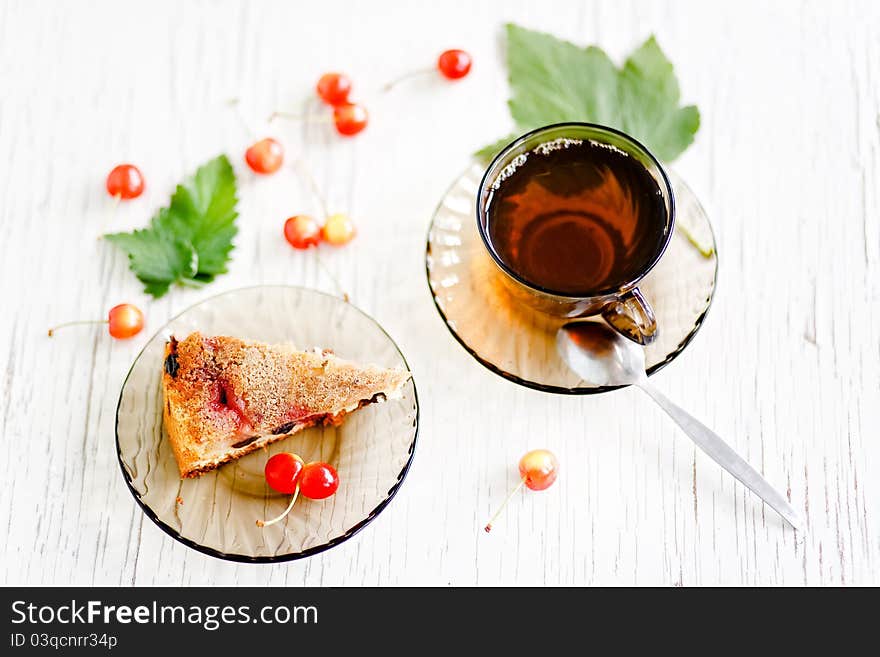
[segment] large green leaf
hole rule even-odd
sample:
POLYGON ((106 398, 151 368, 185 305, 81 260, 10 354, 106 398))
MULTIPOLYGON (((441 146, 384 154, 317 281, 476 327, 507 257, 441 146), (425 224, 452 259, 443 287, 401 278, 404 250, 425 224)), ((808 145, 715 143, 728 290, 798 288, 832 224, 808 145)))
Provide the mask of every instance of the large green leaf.
MULTIPOLYGON (((654 38, 650 38, 629 57, 620 70, 602 50, 594 46, 584 48, 547 34, 526 29, 511 23, 506 26, 507 42, 507 60, 511 93, 509 108, 519 134, 548 124, 570 121, 592 122, 618 128, 646 144, 659 158, 669 161, 681 154, 692 142, 699 127, 699 113, 695 106, 679 107, 680 92, 673 68, 654 38)), ((486 159, 497 153, 510 138, 479 150, 476 156, 486 159)))

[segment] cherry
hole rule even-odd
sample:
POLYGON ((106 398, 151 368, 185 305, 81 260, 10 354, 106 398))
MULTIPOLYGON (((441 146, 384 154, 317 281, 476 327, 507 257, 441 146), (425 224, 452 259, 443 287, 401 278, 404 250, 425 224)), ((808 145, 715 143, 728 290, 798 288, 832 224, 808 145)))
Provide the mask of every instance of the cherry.
POLYGON ((285 510, 275 518, 266 521, 260 520, 255 521, 258 527, 270 526, 284 519, 292 509, 300 492, 299 483, 303 470, 303 459, 298 455, 291 453, 280 453, 273 456, 268 460, 264 469, 264 474, 268 485, 279 492, 293 495, 285 510))
POLYGON ((513 489, 484 528, 486 532, 491 532, 492 524, 504 509, 510 500, 524 485, 533 490, 537 491, 546 489, 555 482, 558 474, 558 461, 553 453, 545 449, 528 451, 520 460, 518 466, 521 479, 517 486, 513 489))
POLYGON ((304 464, 303 459, 295 454, 284 452, 272 456, 267 462, 264 471, 265 477, 269 486, 280 493, 295 494, 304 464))
POLYGON ((424 68, 410 71, 402 75, 383 86, 382 91, 387 92, 399 83, 409 79, 425 75, 434 74, 439 71, 441 75, 450 80, 460 79, 469 73, 472 63, 472 58, 468 52, 458 49, 450 49, 441 53, 436 62, 436 68, 424 68))
POLYGON ((108 314, 108 329, 111 336, 118 339, 126 339, 132 337, 141 331, 144 325, 144 316, 141 310, 135 306, 130 304, 120 304, 111 308, 108 314))
POLYGON ((443 52, 439 57, 437 63, 437 67, 442 75, 448 79, 452 80, 459 79, 467 75, 471 69, 472 61, 470 54, 463 50, 457 49, 450 49, 443 52))
POLYGON ((543 448, 526 453, 519 462, 519 472, 527 487, 534 491, 544 490, 554 483, 558 474, 558 462, 554 454, 543 448))
POLYGON ((334 124, 338 133, 345 136, 352 136, 360 132, 366 127, 368 120, 368 115, 364 106, 356 103, 345 103, 335 107, 333 114, 334 124))
POLYGON ((349 217, 344 214, 338 213, 329 216, 326 221, 322 229, 322 236, 324 241, 336 246, 340 246, 345 244, 352 240, 355 235, 355 228, 349 217))
POLYGON ((141 310, 132 304, 119 304, 110 309, 107 320, 80 320, 63 323, 48 330, 48 336, 52 337, 57 330, 72 325, 101 323, 108 324, 108 329, 111 336, 118 339, 126 339, 132 337, 141 331, 144 326, 144 316, 141 310))
POLYGON ((125 200, 129 200, 137 197, 141 195, 145 186, 143 175, 136 166, 129 164, 120 164, 112 169, 106 180, 106 188, 109 194, 114 197, 125 200))
POLYGON ((317 500, 326 498, 332 495, 337 491, 339 484, 339 478, 337 472, 330 464, 323 462, 310 462, 303 467, 302 474, 300 478, 300 486, 302 494, 308 498, 317 500))
POLYGON ((321 229, 317 222, 311 217, 306 215, 296 215, 287 219, 284 225, 284 235, 289 244, 296 249, 307 249, 313 246, 317 246, 321 238, 321 229))
POLYGON ((226 379, 221 377, 211 383, 209 387, 210 395, 208 402, 209 406, 213 411, 224 414, 234 422, 240 434, 244 437, 253 432, 253 425, 248 417, 245 400, 236 392, 234 385, 226 379))
POLYGON ((311 462, 304 465, 301 457, 291 453, 279 453, 270 458, 265 466, 264 473, 268 484, 274 489, 283 493, 291 493, 292 497, 287 507, 279 516, 267 521, 256 520, 257 527, 266 527, 281 521, 289 514, 300 494, 308 498, 317 500, 327 498, 335 493, 339 485, 338 473, 330 464, 323 462, 311 462))
POLYGON ((270 138, 264 138, 250 146, 246 151, 245 156, 245 160, 248 165, 255 173, 262 174, 271 174, 276 172, 282 166, 284 157, 284 151, 282 145, 274 139, 270 138))
POLYGON ((296 121, 319 123, 326 123, 332 121, 338 133, 344 136, 351 136, 359 133, 365 128, 368 122, 368 114, 366 109, 363 105, 344 100, 334 104, 332 117, 324 115, 314 116, 291 113, 280 111, 274 111, 269 117, 269 121, 280 118, 296 121))
POLYGON ((352 83, 350 79, 347 75, 339 73, 326 73, 320 77, 316 87, 318 95, 324 102, 332 106, 337 106, 348 102, 348 97, 352 87, 352 83))

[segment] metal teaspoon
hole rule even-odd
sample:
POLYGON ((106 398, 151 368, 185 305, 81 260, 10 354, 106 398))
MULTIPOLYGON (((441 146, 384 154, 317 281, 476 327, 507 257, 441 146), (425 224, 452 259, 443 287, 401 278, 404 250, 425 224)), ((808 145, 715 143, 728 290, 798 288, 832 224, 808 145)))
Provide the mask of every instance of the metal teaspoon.
POLYGON ((801 518, 784 496, 771 486, 766 480, 715 433, 669 399, 649 383, 645 368, 645 356, 643 347, 625 338, 602 323, 589 321, 575 321, 562 326, 557 333, 556 340, 558 352, 571 369, 584 380, 596 385, 634 385, 646 393, 674 420, 699 448, 775 510, 796 529, 802 526, 801 518))

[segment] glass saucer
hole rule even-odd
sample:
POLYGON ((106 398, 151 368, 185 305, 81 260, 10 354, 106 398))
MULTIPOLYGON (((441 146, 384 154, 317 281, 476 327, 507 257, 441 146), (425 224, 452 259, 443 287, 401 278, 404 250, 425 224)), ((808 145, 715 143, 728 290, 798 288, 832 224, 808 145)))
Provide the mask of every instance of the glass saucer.
MULTIPOLYGON (((578 378, 557 355, 554 333, 566 320, 550 317, 515 303, 499 280, 499 270, 487 252, 477 230, 475 212, 477 192, 484 168, 475 163, 452 184, 435 211, 428 235, 426 257, 428 282, 438 311, 452 334, 476 360, 498 375, 524 386, 548 392, 567 394, 593 394, 617 388, 593 385, 578 378)), ((714 235, 706 213, 693 193, 675 172, 667 171, 675 193, 676 221, 674 233, 664 256, 638 286, 655 310, 659 331, 657 340, 645 349, 648 375, 659 370, 682 352, 698 331, 712 301, 717 272, 714 235)))
POLYGON ((116 432, 118 455, 125 482, 148 517, 169 535, 194 549, 222 559, 246 562, 278 562, 306 557, 337 545, 354 535, 381 512, 397 492, 412 462, 418 427, 418 399, 412 379, 404 386, 402 399, 366 406, 349 416, 341 427, 314 427, 279 441, 194 479, 181 480, 170 444, 163 430, 161 379, 165 341, 172 334, 181 339, 196 329, 206 335, 228 335, 274 343, 289 342, 301 349, 316 347, 331 349, 344 359, 387 367, 409 367, 395 343, 373 319, 343 299, 305 288, 282 286, 262 286, 230 291, 198 303, 171 320, 149 341, 135 361, 123 385, 117 409, 116 432), (269 456, 284 451, 296 452, 307 462, 318 459, 335 465, 341 482, 335 495, 322 501, 300 497, 286 520, 264 528, 256 527, 256 520, 275 517, 284 510, 290 499, 266 486, 263 471, 269 456))

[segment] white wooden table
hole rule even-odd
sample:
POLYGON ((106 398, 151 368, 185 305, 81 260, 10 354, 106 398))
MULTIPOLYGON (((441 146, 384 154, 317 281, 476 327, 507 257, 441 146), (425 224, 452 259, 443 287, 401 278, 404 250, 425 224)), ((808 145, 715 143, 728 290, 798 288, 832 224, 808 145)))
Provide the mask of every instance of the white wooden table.
POLYGON ((796 585, 880 583, 880 219, 880 5, 873 2, 736 3, 575 1, 546 4, 520 0, 488 3, 98 2, 60 2, 0 1, 0 257, 5 315, 0 325, 0 481, 0 581, 7 584, 502 585, 523 584, 796 585), (678 360, 655 377, 656 384, 712 426, 783 490, 808 519, 807 531, 796 534, 696 449, 651 402, 631 390, 586 398, 556 397, 517 387, 483 369, 452 339, 434 309, 424 276, 424 242, 431 211, 472 150, 508 131, 506 79, 499 50, 500 26, 505 19, 604 47, 618 60, 653 31, 675 64, 686 101, 699 104, 704 122, 694 146, 674 165, 699 195, 712 216, 719 244, 720 274, 713 309, 695 341, 678 360), (415 463, 397 499, 357 538, 311 559, 272 566, 236 565, 202 555, 170 539, 144 516, 122 482, 114 447, 114 412, 121 383, 138 349, 168 318, 204 297, 248 284, 285 283, 333 289, 310 255, 292 251, 280 236, 289 214, 318 211, 306 187, 289 171, 258 181, 245 170, 241 157, 249 139, 224 101, 235 95, 259 134, 274 134, 308 162, 333 209, 350 213, 361 231, 353 245, 323 256, 356 303, 381 321, 411 362, 421 394, 421 430, 415 463), (95 238, 102 230, 142 226, 184 175, 221 150, 230 154, 240 174, 240 232, 230 272, 202 291, 176 289, 157 302, 144 295, 121 253, 95 238), (371 111, 371 126, 354 140, 341 140, 326 126, 264 125, 270 110, 301 108, 320 72, 348 70, 371 111), (520 495, 490 536, 480 528, 515 479, 515 462, 524 450, 546 445, 559 455, 564 473, 546 493, 520 495), (148 329, 130 341, 114 342, 99 328, 74 328, 49 341, 44 329, 66 319, 103 316, 110 305, 133 301, 148 313, 148 329), (433 78, 413 82, 382 98, 373 91, 408 68, 428 65, 446 47, 466 47, 476 58, 472 75, 454 86, 433 78), (146 196, 120 207, 114 217, 102 180, 121 161, 136 162, 148 178, 146 196))

